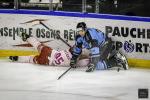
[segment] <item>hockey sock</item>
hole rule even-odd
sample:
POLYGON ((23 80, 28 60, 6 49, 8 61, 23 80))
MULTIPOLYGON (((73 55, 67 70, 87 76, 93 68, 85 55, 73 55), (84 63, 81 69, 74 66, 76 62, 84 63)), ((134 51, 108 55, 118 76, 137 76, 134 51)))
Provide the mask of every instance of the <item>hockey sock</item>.
POLYGON ((17 62, 26 63, 34 63, 33 60, 34 56, 18 56, 18 58, 17 62))
MULTIPOLYGON (((29 42, 37 51, 38 48, 41 44, 38 40, 33 37, 31 37, 27 39, 28 44, 29 42)), ((39 50, 38 49, 38 51, 39 51, 39 50)))

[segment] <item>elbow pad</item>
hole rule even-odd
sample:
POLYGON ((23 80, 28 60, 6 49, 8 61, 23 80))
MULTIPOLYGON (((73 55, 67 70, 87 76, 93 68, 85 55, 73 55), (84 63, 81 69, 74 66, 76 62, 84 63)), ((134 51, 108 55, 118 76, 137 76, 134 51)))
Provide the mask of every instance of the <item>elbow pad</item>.
POLYGON ((79 55, 81 54, 82 50, 81 48, 75 47, 73 49, 72 55, 80 56, 79 55))

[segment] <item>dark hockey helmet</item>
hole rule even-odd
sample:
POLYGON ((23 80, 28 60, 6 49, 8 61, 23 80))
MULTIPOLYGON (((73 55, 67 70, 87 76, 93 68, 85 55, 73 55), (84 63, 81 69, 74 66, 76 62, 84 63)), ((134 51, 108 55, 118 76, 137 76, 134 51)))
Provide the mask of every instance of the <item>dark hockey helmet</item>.
POLYGON ((86 22, 79 22, 76 27, 77 31, 85 30, 83 31, 85 31, 87 27, 85 23, 86 22))

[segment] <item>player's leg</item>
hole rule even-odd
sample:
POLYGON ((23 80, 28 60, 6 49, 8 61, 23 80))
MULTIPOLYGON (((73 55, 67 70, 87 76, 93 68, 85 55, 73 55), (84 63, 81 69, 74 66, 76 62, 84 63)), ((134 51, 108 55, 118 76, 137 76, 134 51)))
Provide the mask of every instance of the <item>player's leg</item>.
MULTIPOLYGON (((45 45, 39 42, 36 38, 32 37, 31 38, 28 34, 24 33, 21 33, 20 37, 21 37, 23 41, 27 41, 29 43, 36 49, 37 49, 39 53, 40 53, 42 49, 45 45)), ((49 48, 50 48, 50 47, 49 46, 49 48)))
POLYGON ((14 62, 27 63, 35 63, 34 60, 34 56, 10 56, 9 59, 14 62))
POLYGON ((44 65, 50 65, 52 62, 51 56, 52 50, 51 48, 45 46, 41 49, 41 53, 39 55, 35 56, 10 56, 9 59, 14 62, 27 63, 41 64, 44 65))
POLYGON ((110 40, 112 39, 108 39, 106 42, 106 43, 103 47, 101 51, 101 58, 99 58, 103 60, 107 62, 106 63, 108 67, 112 67, 119 66, 126 70, 128 69, 128 62, 126 56, 125 58, 125 54, 124 56, 121 52, 115 50, 115 48, 112 41, 110 40))
POLYGON ((47 65, 51 65, 52 63, 51 55, 53 51, 54 50, 46 46, 43 46, 40 51, 40 54, 39 55, 35 57, 35 60, 37 64, 47 65))
POLYGON ((94 69, 99 70, 103 70, 108 68, 106 62, 105 63, 106 59, 110 58, 109 57, 109 53, 111 52, 112 45, 113 46, 111 41, 109 40, 107 40, 101 48, 100 46, 100 57, 97 57, 97 61, 95 62, 99 61, 98 62, 94 68, 94 65, 92 64, 89 65, 87 70, 85 71, 88 72, 94 71, 94 69))
POLYGON ((117 51, 114 55, 107 60, 108 67, 110 68, 115 67, 121 67, 125 70, 127 70, 129 67, 127 59, 125 56, 125 54, 124 56, 121 52, 117 51))
MULTIPOLYGON (((33 61, 35 62, 33 63, 48 65, 49 63, 49 59, 51 55, 52 50, 53 49, 42 44, 36 39, 34 37, 30 37, 28 34, 24 33, 23 33, 19 35, 21 36, 19 37, 21 37, 23 41, 26 41, 32 45, 33 47, 39 51, 39 55, 34 57, 32 60, 33 61)), ((22 60, 24 58, 24 60, 25 62, 27 58, 30 58, 26 56, 25 58, 25 56, 23 57, 17 57, 20 58, 22 60)))
POLYGON ((40 43, 37 39, 33 37, 29 37, 26 41, 32 45, 37 51, 38 49, 39 54, 40 53, 42 48, 44 45, 40 43))
POLYGON ((104 70, 108 69, 108 66, 104 60, 102 60, 98 62, 96 68, 96 70, 104 70))
POLYGON ((129 69, 127 58, 124 56, 126 55, 124 55, 120 52, 118 51, 114 57, 116 59, 117 65, 119 65, 125 69, 125 70, 129 69))
POLYGON ((91 72, 95 70, 104 70, 108 69, 108 66, 104 60, 100 60, 96 65, 96 67, 94 67, 94 64, 89 64, 88 69, 87 68, 86 72, 91 72))
POLYGON ((114 48, 113 41, 112 43, 111 39, 107 39, 103 46, 102 46, 100 50, 102 51, 100 51, 101 57, 100 55, 100 60, 104 60, 108 59, 110 55, 114 48))

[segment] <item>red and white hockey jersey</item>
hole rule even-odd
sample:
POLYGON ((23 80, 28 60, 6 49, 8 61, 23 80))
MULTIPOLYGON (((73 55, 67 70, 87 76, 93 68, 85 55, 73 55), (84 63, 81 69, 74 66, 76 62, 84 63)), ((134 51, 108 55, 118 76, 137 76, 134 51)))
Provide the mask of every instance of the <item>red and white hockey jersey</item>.
POLYGON ((59 66, 69 66, 70 60, 72 56, 70 52, 68 51, 70 50, 63 50, 59 51, 55 50, 52 50, 51 56, 49 57, 48 58, 50 62, 49 65, 53 65, 57 66, 61 65, 59 66))

